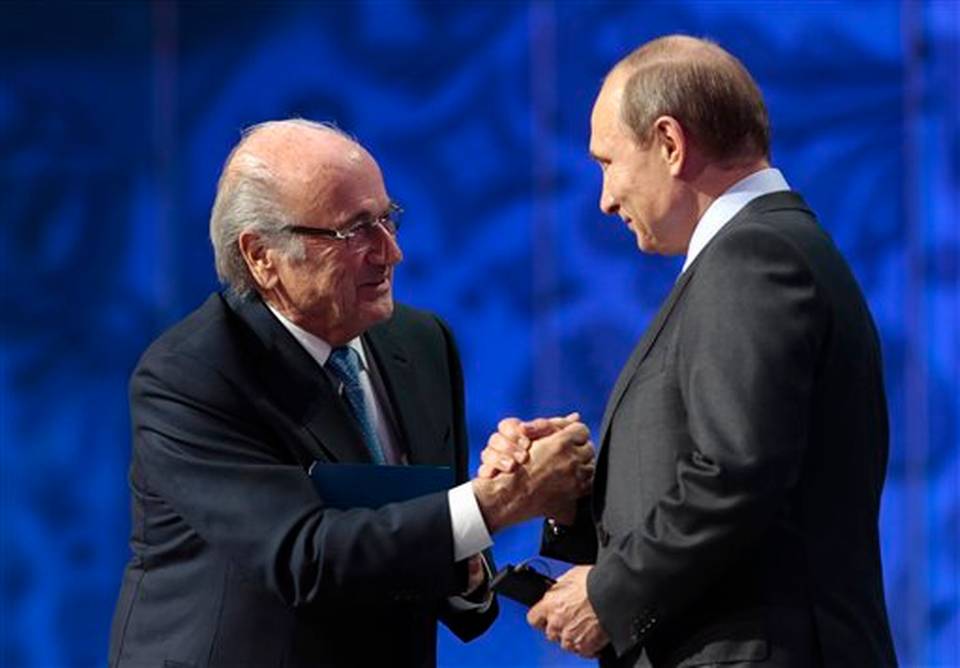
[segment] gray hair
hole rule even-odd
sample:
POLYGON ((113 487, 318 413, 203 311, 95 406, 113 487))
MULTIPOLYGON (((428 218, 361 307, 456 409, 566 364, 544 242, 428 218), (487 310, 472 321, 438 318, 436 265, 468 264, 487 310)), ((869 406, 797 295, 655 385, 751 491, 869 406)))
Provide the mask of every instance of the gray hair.
POLYGON ((292 235, 284 235, 279 232, 285 226, 297 224, 279 201, 276 176, 262 159, 243 151, 246 140, 259 130, 278 125, 294 125, 337 134, 359 145, 355 139, 332 123, 321 123, 299 118, 259 123, 243 130, 241 139, 227 157, 218 182, 216 197, 211 212, 209 230, 214 252, 216 272, 221 283, 229 287, 235 294, 244 297, 255 291, 257 286, 240 251, 239 238, 244 231, 252 231, 271 238, 281 251, 294 259, 303 257, 304 249, 302 240, 292 235))

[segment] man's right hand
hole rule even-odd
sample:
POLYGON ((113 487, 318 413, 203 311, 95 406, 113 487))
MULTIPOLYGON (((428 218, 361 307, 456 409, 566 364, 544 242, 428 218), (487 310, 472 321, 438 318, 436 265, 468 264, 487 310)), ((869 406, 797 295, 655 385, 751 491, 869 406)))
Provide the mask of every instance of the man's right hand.
POLYGON ((499 473, 511 473, 517 465, 523 465, 528 460, 528 451, 533 441, 550 435, 569 425, 579 421, 581 414, 574 412, 563 417, 539 418, 525 422, 513 417, 504 418, 498 424, 498 431, 490 436, 487 446, 481 454, 481 465, 478 470, 478 476, 486 478, 494 477, 499 473))
POLYGON ((594 452, 588 428, 574 415, 524 423, 511 420, 500 421, 501 432, 492 437, 484 456, 484 467, 497 458, 500 463, 473 480, 473 489, 488 529, 492 533, 507 526, 538 516, 565 516, 576 500, 591 490, 594 467, 594 452), (512 442, 516 447, 508 446, 504 431, 517 438, 512 442))

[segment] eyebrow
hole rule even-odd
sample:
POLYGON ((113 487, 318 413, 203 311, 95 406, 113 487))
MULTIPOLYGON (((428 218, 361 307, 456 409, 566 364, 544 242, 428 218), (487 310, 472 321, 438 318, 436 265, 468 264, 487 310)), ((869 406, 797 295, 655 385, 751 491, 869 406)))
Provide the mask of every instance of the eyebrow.
POLYGON ((390 211, 394 207, 398 205, 393 199, 389 199, 387 206, 384 210, 378 213, 365 209, 357 213, 348 219, 341 227, 337 228, 341 231, 361 222, 381 216, 390 211))

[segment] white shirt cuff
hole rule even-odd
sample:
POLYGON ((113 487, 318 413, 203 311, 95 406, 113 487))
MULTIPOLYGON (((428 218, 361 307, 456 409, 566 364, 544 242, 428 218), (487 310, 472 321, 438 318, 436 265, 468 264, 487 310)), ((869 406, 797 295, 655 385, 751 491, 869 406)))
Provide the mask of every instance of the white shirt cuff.
POLYGON ((450 514, 454 549, 454 561, 458 562, 481 552, 493 544, 478 505, 470 481, 448 490, 448 502, 450 514))

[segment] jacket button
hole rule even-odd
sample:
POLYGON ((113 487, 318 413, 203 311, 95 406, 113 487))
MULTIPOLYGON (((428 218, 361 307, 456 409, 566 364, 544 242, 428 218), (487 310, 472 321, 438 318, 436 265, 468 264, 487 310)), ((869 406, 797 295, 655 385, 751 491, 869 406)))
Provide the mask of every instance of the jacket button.
POLYGON ((552 518, 547 518, 546 523, 547 531, 550 537, 555 538, 561 538, 566 532, 566 528, 558 523, 552 518))

